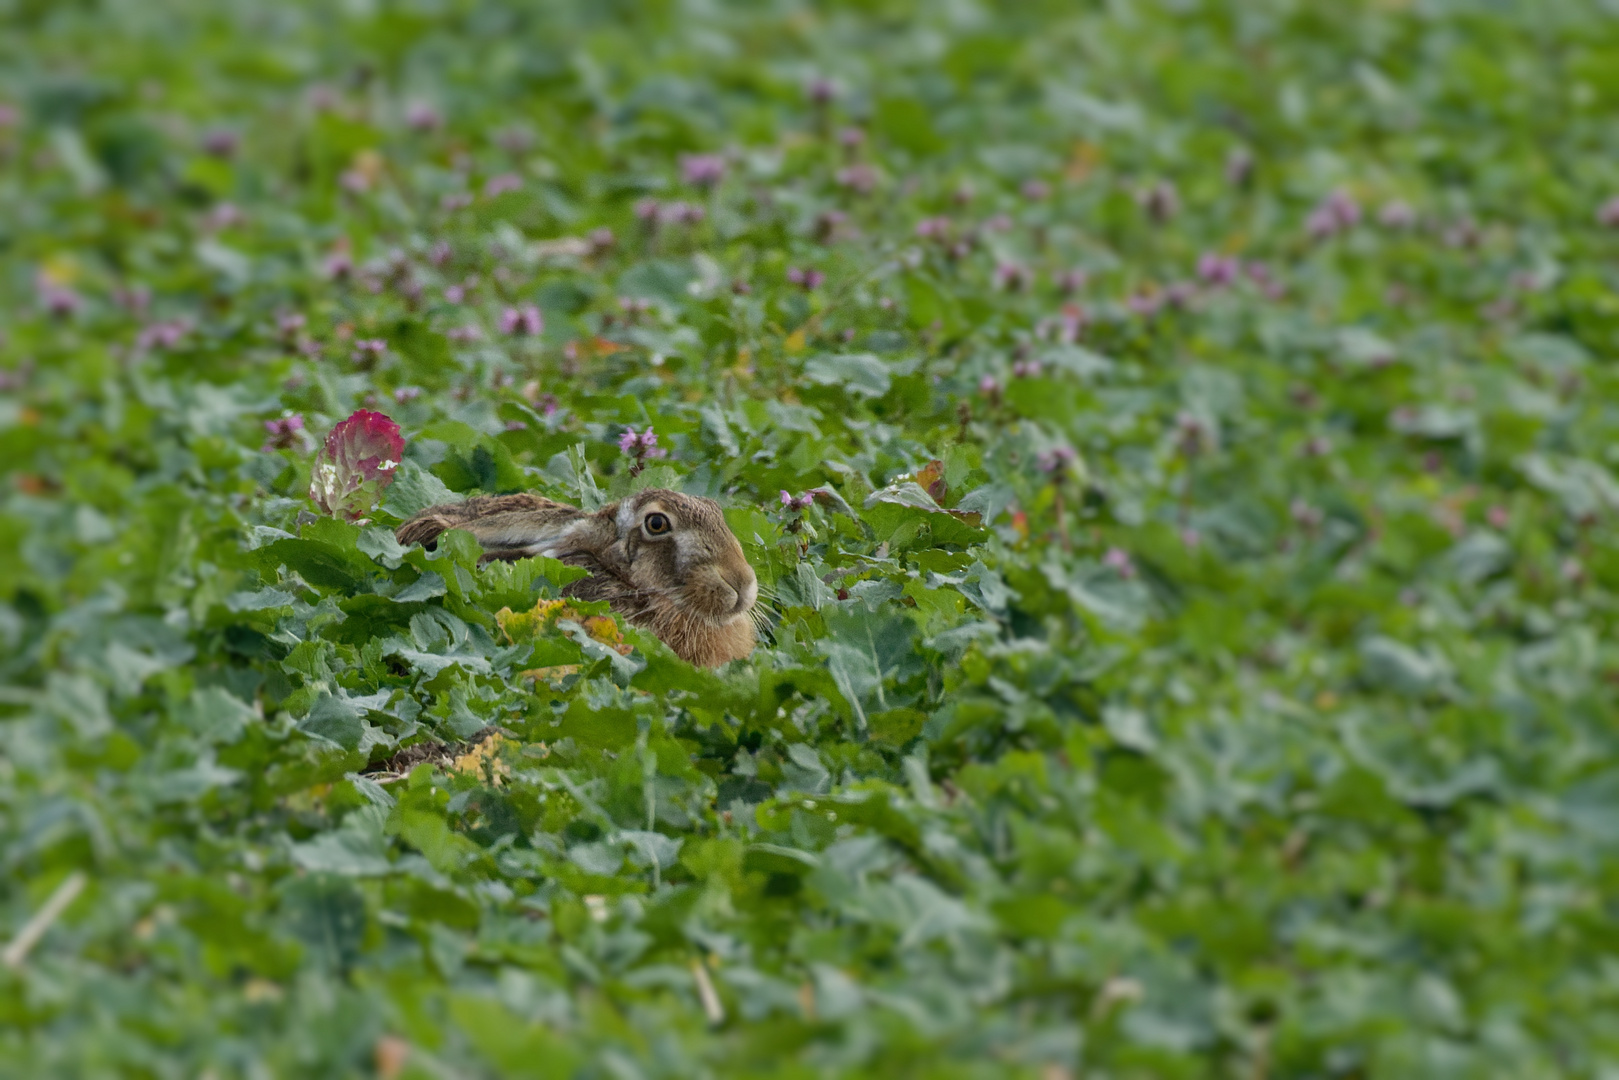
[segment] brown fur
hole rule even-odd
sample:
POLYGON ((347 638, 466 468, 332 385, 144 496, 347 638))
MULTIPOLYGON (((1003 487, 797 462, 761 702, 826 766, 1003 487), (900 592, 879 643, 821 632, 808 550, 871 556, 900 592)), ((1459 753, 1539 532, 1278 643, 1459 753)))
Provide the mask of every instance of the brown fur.
POLYGON ((401 543, 432 546, 440 532, 457 527, 471 532, 485 549, 484 561, 546 555, 588 570, 591 576, 569 585, 564 593, 585 600, 605 600, 632 624, 649 629, 689 663, 712 667, 750 654, 756 642, 751 612, 757 595, 756 577, 714 501, 663 489, 648 489, 592 513, 534 495, 484 496, 424 510, 401 525, 396 534, 401 543), (664 513, 672 528, 662 536, 649 535, 644 524, 652 513, 664 513))

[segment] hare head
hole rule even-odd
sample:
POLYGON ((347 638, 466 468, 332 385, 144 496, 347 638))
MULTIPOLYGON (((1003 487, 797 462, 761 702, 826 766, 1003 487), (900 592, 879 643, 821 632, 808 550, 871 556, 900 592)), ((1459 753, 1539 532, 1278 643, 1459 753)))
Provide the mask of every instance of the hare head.
POLYGON ((710 667, 750 654, 755 640, 753 617, 757 594, 757 579, 715 501, 664 489, 647 489, 592 513, 534 495, 488 496, 424 510, 399 527, 400 542, 432 544, 443 530, 457 527, 471 532, 484 548, 484 561, 545 555, 589 570, 590 576, 569 586, 566 594, 587 600, 604 599, 631 623, 649 629, 688 662, 710 667))

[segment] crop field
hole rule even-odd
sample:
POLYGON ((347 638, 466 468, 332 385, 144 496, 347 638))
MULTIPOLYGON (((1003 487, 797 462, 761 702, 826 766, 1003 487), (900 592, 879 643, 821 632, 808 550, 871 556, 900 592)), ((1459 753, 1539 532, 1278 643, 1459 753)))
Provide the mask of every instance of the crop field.
POLYGON ((1609 0, 327 0, 0 0, 0 1076, 172 1080, 786 1077, 1062 1080, 1619 1079, 1619 5, 1609 0), (655 488, 714 498, 758 579, 757 648, 720 667, 696 667, 608 602, 571 594, 587 571, 547 555, 484 564, 468 530, 405 545, 394 529, 425 507, 527 491, 593 512, 655 488))

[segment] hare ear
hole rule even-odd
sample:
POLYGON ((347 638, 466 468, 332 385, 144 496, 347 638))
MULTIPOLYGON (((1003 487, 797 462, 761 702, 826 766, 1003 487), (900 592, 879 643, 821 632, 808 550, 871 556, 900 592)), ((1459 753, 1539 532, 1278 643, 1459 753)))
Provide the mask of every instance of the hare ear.
POLYGON ((576 508, 534 495, 522 494, 506 496, 480 496, 458 503, 432 507, 419 513, 401 525, 395 534, 402 544, 421 543, 430 549, 443 531, 459 528, 471 532, 485 550, 485 558, 516 559, 549 552, 544 550, 586 515, 576 508))

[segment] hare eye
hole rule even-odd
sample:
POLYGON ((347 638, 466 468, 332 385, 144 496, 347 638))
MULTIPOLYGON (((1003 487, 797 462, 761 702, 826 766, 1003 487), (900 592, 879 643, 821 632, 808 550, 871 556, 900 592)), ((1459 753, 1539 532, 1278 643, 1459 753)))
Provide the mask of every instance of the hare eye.
POLYGON ((646 516, 643 523, 645 531, 650 535, 664 535, 671 531, 672 526, 668 517, 662 513, 654 512, 646 516))

